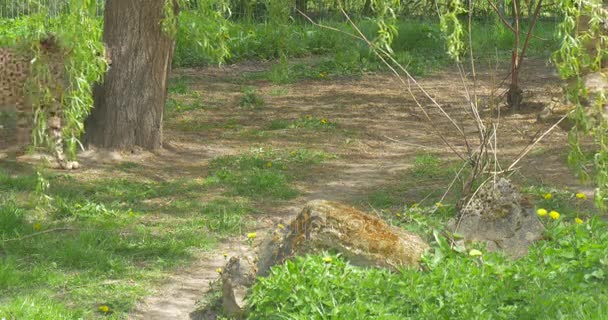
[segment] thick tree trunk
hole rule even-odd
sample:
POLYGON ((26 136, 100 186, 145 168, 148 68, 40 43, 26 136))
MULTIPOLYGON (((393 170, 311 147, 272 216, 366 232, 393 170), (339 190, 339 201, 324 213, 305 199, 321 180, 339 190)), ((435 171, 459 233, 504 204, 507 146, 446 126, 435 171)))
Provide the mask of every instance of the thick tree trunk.
POLYGON ((107 0, 104 21, 104 41, 107 45, 112 64, 104 83, 95 88, 95 104, 91 114, 85 123, 86 129, 85 143, 91 146, 110 149, 131 149, 137 147, 152 150, 160 148, 162 144, 162 125, 163 111, 167 94, 167 85, 174 43, 173 39, 162 30, 162 20, 164 16, 164 0, 107 0))

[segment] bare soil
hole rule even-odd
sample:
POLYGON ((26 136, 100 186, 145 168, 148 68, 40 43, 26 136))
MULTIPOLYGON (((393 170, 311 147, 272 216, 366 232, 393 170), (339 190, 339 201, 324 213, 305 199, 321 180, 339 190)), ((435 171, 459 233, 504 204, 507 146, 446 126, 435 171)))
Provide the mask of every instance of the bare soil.
MULTIPOLYGON (((296 184, 302 195, 293 200, 256 203, 257 208, 262 214, 257 225, 261 235, 268 227, 288 219, 299 211, 305 202, 314 199, 334 200, 365 207, 366 196, 377 190, 402 183, 416 155, 431 153, 450 160, 458 159, 439 137, 440 132, 461 155, 466 149, 465 141, 455 128, 418 89, 413 94, 432 119, 428 121, 404 86, 391 74, 371 74, 360 77, 303 81, 285 85, 275 85, 266 81, 250 81, 243 74, 264 71, 269 65, 251 63, 237 66, 174 70, 173 77, 189 78, 189 89, 198 92, 204 108, 167 117, 164 133, 165 149, 153 154, 141 152, 121 155, 121 159, 140 163, 147 169, 142 174, 161 179, 180 177, 196 179, 207 175, 209 161, 215 157, 245 152, 255 147, 290 150, 302 148, 320 150, 337 155, 336 159, 326 161, 303 174, 304 178, 296 184), (292 121, 308 115, 338 123, 338 128, 329 130, 297 129, 268 130, 271 121, 281 119, 292 121), (255 87, 265 101, 265 106, 253 109, 239 107, 243 87, 255 87), (195 124, 203 130, 184 130, 183 123, 195 124)), ((526 62, 520 85, 524 90, 524 106, 518 114, 511 113, 499 102, 501 117, 491 123, 498 126, 497 150, 503 168, 507 167, 534 138, 549 128, 552 124, 536 122, 537 113, 554 97, 561 95, 561 84, 552 67, 538 60, 526 62)), ((222 253, 241 250, 237 244, 242 242, 240 238, 229 241, 167 277, 166 283, 160 284, 155 294, 142 302, 132 315, 131 319, 189 319, 196 302, 208 288, 208 282, 217 278, 216 269, 225 262, 222 253)), ((566 132, 557 127, 519 165, 520 170, 513 176, 521 183, 531 183, 591 190, 579 185, 565 164, 567 149, 566 132)), ((466 108, 465 90, 460 73, 454 68, 419 78, 419 82, 437 102, 441 104, 467 136, 469 144, 476 145, 477 130, 466 108)), ((481 115, 490 120, 499 110, 491 107, 493 96, 499 99, 509 84, 501 83, 506 73, 503 65, 499 70, 487 67, 477 71, 476 92, 480 97, 481 115)), ((83 168, 78 175, 98 174, 116 162, 103 163, 85 155, 83 168)), ((414 187, 403 192, 404 201, 420 201, 427 195, 414 187)), ((445 190, 445 184, 430 185, 439 192, 445 190)), ((473 82, 465 81, 470 93, 473 93, 473 82)))

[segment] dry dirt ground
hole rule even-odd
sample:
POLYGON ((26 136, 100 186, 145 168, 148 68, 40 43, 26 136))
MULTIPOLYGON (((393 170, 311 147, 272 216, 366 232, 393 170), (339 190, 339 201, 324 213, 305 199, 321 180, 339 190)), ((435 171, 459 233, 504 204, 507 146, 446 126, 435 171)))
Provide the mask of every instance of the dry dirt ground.
MULTIPOLYGON (((195 91, 205 107, 186 113, 181 113, 167 119, 164 133, 165 149, 154 154, 126 155, 124 159, 145 164, 147 173, 160 179, 180 177, 205 177, 210 159, 219 156, 243 153, 255 147, 289 150, 303 148, 324 151, 337 156, 315 167, 296 183, 301 195, 293 200, 256 203, 256 208, 262 213, 257 225, 259 232, 294 215, 308 200, 320 198, 339 201, 364 207, 366 196, 375 191, 402 183, 416 155, 430 153, 451 160, 458 159, 442 142, 437 133, 441 133, 461 154, 465 149, 464 140, 449 121, 418 91, 413 92, 432 120, 428 122, 404 86, 391 74, 373 74, 355 78, 338 78, 300 81, 293 84, 276 85, 267 81, 251 80, 246 75, 262 71, 269 66, 261 64, 246 64, 217 68, 175 70, 173 77, 187 79, 189 92, 195 91), (280 119, 291 121, 308 116, 327 119, 339 125, 333 130, 296 129, 267 130, 272 120, 280 119), (265 106, 252 109, 239 107, 243 87, 254 87, 265 100, 265 106), (193 126, 201 130, 183 130, 185 126, 193 126)), ((537 113, 555 96, 561 95, 560 81, 544 61, 529 61, 523 71, 521 83, 527 104, 520 113, 512 114, 503 108, 500 120, 492 123, 498 126, 497 150, 501 164, 506 167, 530 141, 549 128, 550 124, 537 122, 537 113)), ((215 271, 223 262, 222 252, 237 252, 242 241, 235 239, 204 255, 191 265, 179 269, 157 288, 157 294, 141 302, 131 319, 187 319, 210 281, 218 277, 215 271)), ((513 176, 522 183, 546 184, 558 187, 581 188, 565 165, 567 149, 566 132, 556 127, 519 166, 520 170, 513 176)), ((457 69, 440 71, 420 78, 420 83, 454 119, 474 146, 478 131, 467 112, 463 81, 457 69)), ((476 91, 480 96, 481 116, 490 119, 493 113, 490 109, 492 93, 499 96, 506 84, 496 90, 505 74, 504 68, 499 70, 487 68, 479 70, 476 91)), ((421 201, 429 190, 441 192, 446 186, 431 183, 422 191, 415 188, 401 190, 404 201, 421 201)), ((85 169, 80 174, 99 174, 104 168, 84 156, 85 169)), ((466 81, 468 88, 472 92, 472 82, 466 81)), ((191 99, 177 95, 177 99, 191 99)))

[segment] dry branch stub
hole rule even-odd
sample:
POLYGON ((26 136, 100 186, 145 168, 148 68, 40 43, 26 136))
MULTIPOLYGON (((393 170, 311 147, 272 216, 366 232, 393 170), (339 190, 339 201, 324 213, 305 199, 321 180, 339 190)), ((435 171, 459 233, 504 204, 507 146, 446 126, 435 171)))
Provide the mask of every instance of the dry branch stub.
POLYGON ((490 181, 482 186, 475 195, 461 211, 459 218, 453 219, 448 223, 448 229, 457 234, 461 234, 466 242, 480 242, 486 244, 488 250, 492 251, 501 250, 513 258, 520 258, 526 254, 530 245, 541 238, 545 229, 543 225, 538 219, 532 207, 523 207, 519 191, 506 178, 500 178, 496 182, 490 181))
MULTIPOLYGON (((246 291, 253 283, 256 276, 266 276, 272 266, 282 263, 294 256, 329 251, 339 253, 354 265, 364 267, 382 267, 395 271, 400 268, 407 267, 419 268, 420 258, 429 245, 417 235, 388 224, 379 218, 368 214, 347 205, 323 200, 315 200, 307 203, 301 212, 287 225, 274 231, 258 248, 257 258, 247 257, 232 257, 223 269, 221 277, 221 305, 225 314, 238 318, 243 316, 243 302, 246 291)), ((205 305, 202 310, 198 310, 200 314, 205 314, 205 305)))

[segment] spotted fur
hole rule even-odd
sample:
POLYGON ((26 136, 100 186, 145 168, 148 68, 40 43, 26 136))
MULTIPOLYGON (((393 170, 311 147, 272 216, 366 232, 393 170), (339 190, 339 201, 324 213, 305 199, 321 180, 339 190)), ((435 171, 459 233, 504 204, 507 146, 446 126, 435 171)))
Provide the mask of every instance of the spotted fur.
POLYGON ((29 145, 34 121, 34 105, 40 105, 40 110, 45 113, 49 139, 51 143, 53 156, 58 166, 64 169, 74 169, 78 167, 77 162, 67 160, 64 153, 62 130, 62 95, 64 91, 65 76, 64 65, 65 52, 58 44, 53 35, 40 40, 39 54, 34 55, 32 51, 19 50, 14 48, 0 47, 0 110, 6 110, 15 109, 17 113, 16 145, 9 148, 9 156, 15 156, 29 145), (48 70, 39 74, 33 71, 34 58, 41 60, 35 63, 43 64, 48 70), (48 91, 51 99, 41 99, 41 92, 48 91))

